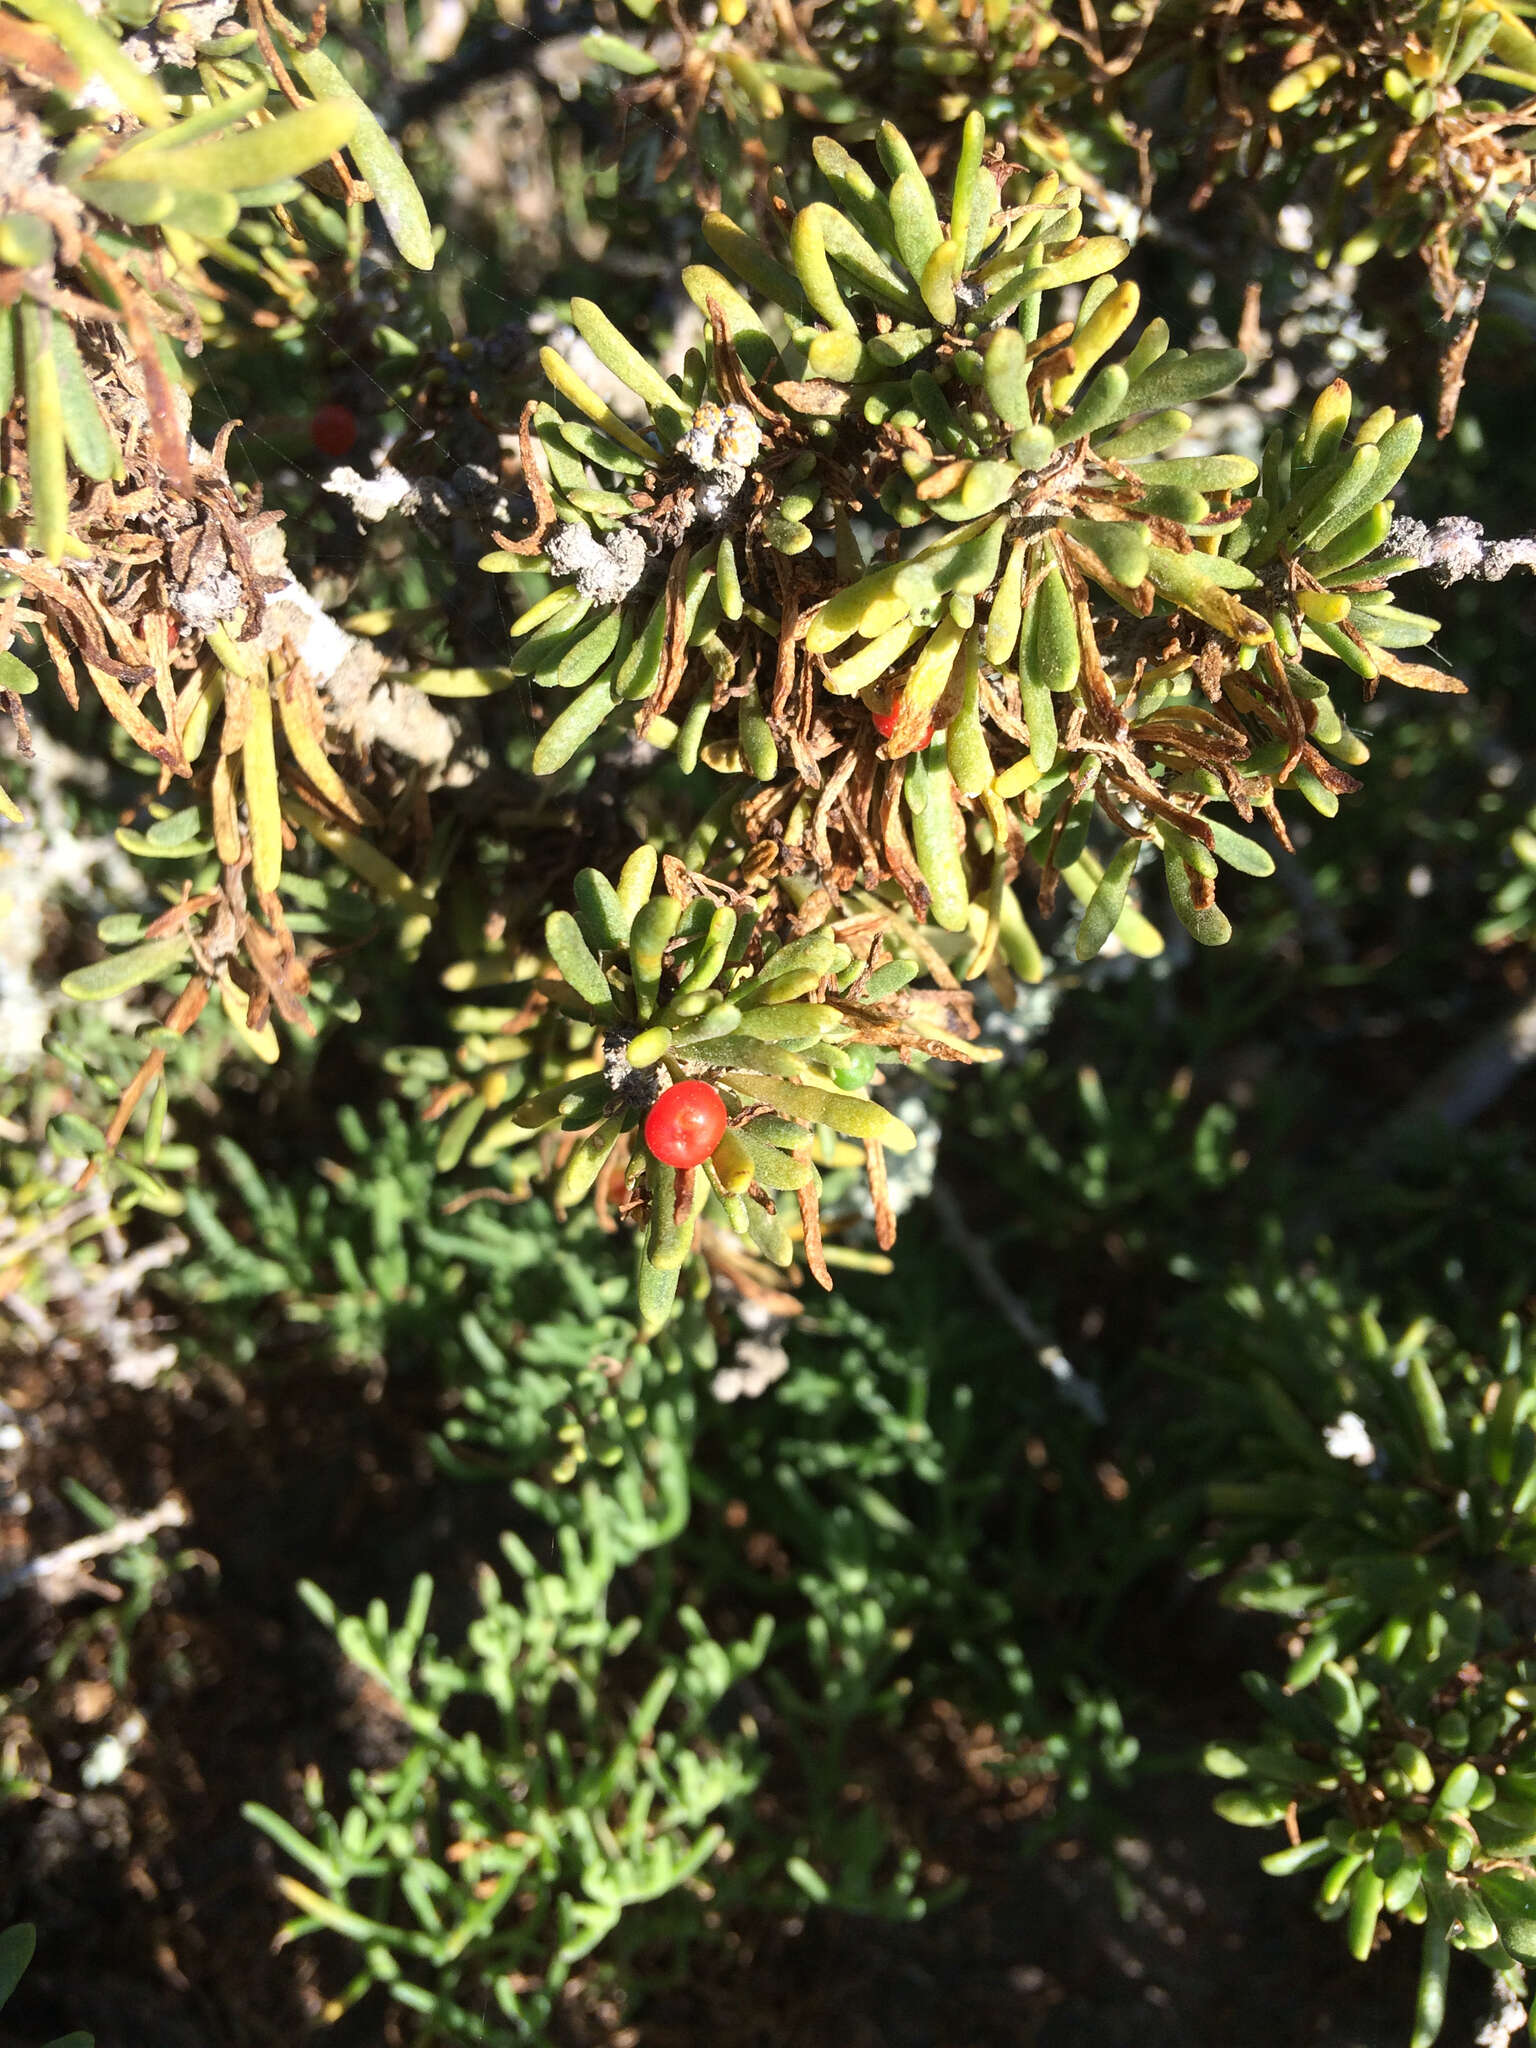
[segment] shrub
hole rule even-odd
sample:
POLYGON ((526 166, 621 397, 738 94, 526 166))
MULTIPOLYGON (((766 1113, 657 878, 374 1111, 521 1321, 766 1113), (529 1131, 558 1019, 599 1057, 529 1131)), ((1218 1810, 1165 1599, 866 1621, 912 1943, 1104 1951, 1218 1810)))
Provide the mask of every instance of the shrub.
MULTIPOLYGON (((670 6, 317 12, 16 0, 0 16, 0 703, 27 768, 0 795, 21 910, 0 971, 17 1042, 0 1095, 0 1291, 45 1366, 60 1262, 159 1260, 185 1375, 322 1373, 421 1398, 441 1479, 506 1507, 471 1619, 441 1570, 346 1615, 317 1583, 302 1597, 393 1719, 396 1753, 250 1813, 289 1859, 290 1934, 330 1931, 352 1958, 328 2016, 379 1992, 444 2041, 540 2039, 571 1998, 627 1998, 749 1918, 823 1905, 910 1921, 948 1894, 913 1819, 871 1786, 934 1699, 989 1730, 990 1773, 1104 1844, 1161 1694, 1120 1643, 1154 1588, 1191 1571, 1240 1610, 1287 1617, 1286 1664, 1246 1678, 1264 1722, 1209 1746, 1226 1819, 1288 1831, 1266 1870, 1311 1869, 1362 1961, 1395 1918, 1424 1928, 1415 2048, 1439 2032, 1452 1949, 1477 1950, 1513 2000, 1536 1922, 1526 1574, 1536 1385, 1520 1320, 1495 1370, 1432 1322, 1471 1266, 1490 1312, 1527 1299, 1519 1134, 1459 1135, 1472 1109, 1419 1068, 1491 1029, 1499 1093, 1527 1056, 1493 1011, 1526 981, 1531 920, 1518 627, 1490 589, 1536 549, 1469 516, 1521 520, 1528 428, 1495 385, 1504 339, 1531 319, 1531 0, 1302 0, 670 6), (517 205, 472 166, 463 93, 512 69, 517 205), (1404 578, 1444 587, 1470 696, 1404 578)), ((123 1288, 110 1317, 61 1341, 117 1347, 123 1288)))

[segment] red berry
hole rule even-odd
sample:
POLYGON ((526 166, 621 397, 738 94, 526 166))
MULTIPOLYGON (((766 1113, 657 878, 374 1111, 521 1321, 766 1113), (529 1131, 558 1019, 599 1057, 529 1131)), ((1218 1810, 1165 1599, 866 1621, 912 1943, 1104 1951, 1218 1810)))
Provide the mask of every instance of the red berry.
MULTIPOLYGON (((886 712, 871 712, 873 726, 882 737, 889 738, 893 730, 900 707, 899 697, 886 712)), ((931 743, 935 731, 934 723, 930 719, 927 729, 919 743, 916 751, 922 751, 931 743)))
POLYGON ((358 433, 358 423, 351 409, 339 403, 327 403, 317 409, 310 423, 311 438, 317 449, 328 457, 339 459, 348 454, 355 444, 358 433))
POLYGON ((689 1079, 665 1089, 657 1099, 645 1118, 644 1135, 646 1146, 656 1159, 675 1168, 694 1168, 712 1155, 727 1125, 727 1108, 720 1094, 708 1083, 689 1079))

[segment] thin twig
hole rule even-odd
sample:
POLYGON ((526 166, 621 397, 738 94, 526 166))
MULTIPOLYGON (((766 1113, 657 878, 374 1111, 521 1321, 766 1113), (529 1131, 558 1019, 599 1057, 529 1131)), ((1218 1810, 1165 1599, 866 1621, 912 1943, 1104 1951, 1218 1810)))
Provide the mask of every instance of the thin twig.
POLYGON ((1480 523, 1464 515, 1449 515, 1430 527, 1408 516, 1395 519, 1384 542, 1388 554, 1413 557, 1440 585, 1447 586, 1466 579, 1500 581, 1518 566, 1536 570, 1536 536, 1522 536, 1488 543, 1480 523))
POLYGON ((1441 1068, 1390 1120, 1383 1135, 1389 1145, 1432 1120, 1454 1130, 1471 1123, 1501 1097, 1536 1056, 1536 998, 1532 998, 1441 1068))
POLYGON ((931 1194, 932 1207, 945 1236, 954 1245, 980 1287, 1035 1356, 1038 1363, 1056 1382, 1061 1394, 1097 1425, 1106 1420, 1102 1394, 1095 1384, 1076 1371, 1061 1349, 1037 1324, 1025 1303, 1011 1290, 965 1216, 956 1197, 945 1182, 936 1179, 931 1194))
POLYGON ((76 1541, 0 1573, 0 1599, 27 1585, 37 1585, 46 1598, 72 1598, 71 1584, 84 1566, 97 1559, 145 1541, 167 1527, 182 1527, 187 1521, 187 1509, 179 1497, 172 1495, 143 1515, 120 1520, 110 1529, 76 1541), (55 1591, 51 1583, 57 1581, 61 1590, 55 1591))

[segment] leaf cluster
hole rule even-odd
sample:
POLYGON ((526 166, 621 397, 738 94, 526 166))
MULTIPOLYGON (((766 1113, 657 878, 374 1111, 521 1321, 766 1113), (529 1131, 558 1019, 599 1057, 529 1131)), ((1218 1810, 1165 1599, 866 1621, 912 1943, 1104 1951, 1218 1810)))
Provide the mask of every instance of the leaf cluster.
MULTIPOLYGON (((1382 251, 1423 260, 1439 312, 1450 317, 1464 281, 1475 278, 1512 221, 1530 225, 1531 158, 1526 100, 1536 79, 1536 43, 1520 0, 1399 0, 1388 6, 1352 0, 1308 8, 1286 0, 1163 0, 1107 12, 1060 0, 1022 7, 1000 0, 974 8, 943 0, 915 8, 842 0, 791 31, 765 0, 706 17, 686 11, 681 49, 602 32, 587 39, 588 54, 622 78, 621 103, 674 123, 698 166, 729 164, 734 152, 760 146, 767 161, 795 164, 818 132, 855 144, 883 117, 900 121, 924 158, 941 150, 944 127, 976 111, 1022 160, 1052 172, 1109 208, 1128 187, 1143 204, 1177 182, 1195 211, 1229 180, 1258 191, 1269 221, 1287 200, 1302 197, 1318 214, 1318 261, 1363 264, 1382 251)), ((683 156, 681 141, 655 167, 664 176, 683 156)), ((631 13, 654 22, 653 8, 625 0, 631 13)))
POLYGON ((674 1937, 698 1927, 690 1895, 728 1840, 721 1819, 751 1791, 757 1771, 741 1736, 714 1733, 712 1716, 730 1690, 763 1661, 772 1627, 765 1616, 747 1639, 721 1643, 687 1607, 676 1614, 687 1642, 679 1649, 659 1640, 659 1614, 613 1613, 618 1565, 665 1540, 665 1527, 643 1512, 632 1522, 589 1486, 584 1535, 562 1528, 552 1571, 512 1532, 501 1539, 513 1590, 490 1564, 480 1569, 479 1610, 458 1650, 444 1651, 426 1630, 434 1587, 421 1577, 397 1626, 380 1600, 365 1617, 341 1616, 320 1588, 306 1584, 302 1595, 348 1657, 392 1700, 410 1735, 398 1765, 353 1777, 351 1806, 334 1815, 317 1772, 306 1779, 310 1837, 264 1806, 245 1811, 305 1872, 278 1882, 296 1913, 285 1938, 327 1929, 362 1947, 365 1963, 327 2010, 336 2019, 376 1984, 423 2021, 427 2038, 513 2043, 543 2031, 575 1966, 621 1929, 630 1942, 658 1929, 658 1916, 632 1910, 664 1901, 674 1937))
POLYGON ((1284 1822, 1292 1841, 1263 1860, 1275 1875, 1320 1869, 1318 1909, 1346 1922, 1352 1953, 1367 1959, 1383 1912, 1426 1929, 1414 2040, 1424 2048, 1438 2037, 1450 1950, 1468 1949, 1502 1972, 1536 1958, 1529 1858, 1536 1845, 1536 1779, 1530 1772, 1532 1678, 1519 1584, 1536 1544, 1536 1366, 1526 1331, 1507 1317, 1502 1359, 1485 1363, 1452 1351, 1425 1318, 1390 1341, 1371 1312, 1329 1318, 1328 1356, 1285 1343, 1285 1308, 1272 1318, 1256 1298, 1233 1304, 1256 1324, 1255 1364, 1212 1391, 1247 1412, 1230 1473, 1206 1487, 1216 1531, 1203 1549, 1203 1569, 1236 1564, 1222 1596, 1237 1607, 1288 1616, 1294 1631, 1283 1682, 1253 1671, 1244 1680, 1267 1717, 1259 1743, 1218 1744, 1206 1752, 1206 1767, 1234 1784, 1215 1801, 1224 1818, 1255 1828, 1284 1822))
POLYGON ((525 417, 525 463, 540 451, 539 526, 486 568, 544 567, 554 585, 517 619, 508 674, 572 693, 535 749, 535 772, 555 772, 602 727, 618 725, 746 783, 729 820, 748 877, 816 875, 827 888, 895 885, 916 915, 973 940, 962 973, 975 978, 1002 952, 1029 979, 1040 971, 1013 883, 1025 867, 1046 910, 1063 875, 1090 901, 1083 958, 1122 926, 1124 942, 1151 950, 1127 894, 1141 847, 1161 853, 1172 905, 1197 940, 1221 944, 1231 928, 1214 900, 1220 861, 1267 873, 1271 857, 1215 814, 1264 812, 1287 844, 1274 795, 1289 788, 1329 815, 1367 752, 1303 657, 1335 658, 1361 678, 1452 690, 1455 681, 1394 651, 1425 640, 1433 623, 1396 607, 1386 582, 1410 564, 1379 553, 1420 425, 1383 408, 1349 432, 1348 387, 1331 385, 1293 443, 1277 437, 1259 467, 1241 456, 1164 457, 1193 424, 1187 405, 1226 387, 1243 367, 1237 351, 1180 352, 1158 321, 1112 361, 1138 310, 1136 286, 1113 282, 1123 242, 1083 235, 1077 200, 989 154, 978 119, 967 123, 947 216, 907 144, 887 122, 880 134, 890 185, 883 191, 838 144, 818 142, 817 159, 836 201, 785 209, 788 267, 722 215, 704 224, 715 253, 779 307, 779 339, 722 273, 697 265, 683 279, 711 329, 678 378, 663 380, 593 304, 575 302, 576 324, 607 370, 647 406, 654 440, 641 438, 551 350, 544 369, 577 418, 546 404, 525 417), (1086 284, 1073 318, 1043 326, 1047 293, 1086 284), (1120 848, 1106 860, 1086 844, 1097 820, 1120 848), (882 540, 872 563, 855 527, 882 540))

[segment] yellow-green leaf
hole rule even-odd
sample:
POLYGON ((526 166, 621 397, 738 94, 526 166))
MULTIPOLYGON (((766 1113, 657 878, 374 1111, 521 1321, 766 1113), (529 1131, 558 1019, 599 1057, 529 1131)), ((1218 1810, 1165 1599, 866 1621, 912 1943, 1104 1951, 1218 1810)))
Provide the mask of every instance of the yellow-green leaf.
POLYGON ((131 146, 103 164, 103 175, 132 178, 140 168, 157 183, 182 191, 233 192, 279 182, 311 169, 350 142, 355 143, 360 102, 329 98, 288 112, 269 122, 180 147, 164 147, 150 153, 131 146))
POLYGON ((259 892, 268 893, 276 889, 281 876, 282 828, 276 765, 271 700, 267 689, 258 682, 249 691, 249 716, 242 751, 242 772, 252 853, 251 876, 259 892))
POLYGON ((642 400, 654 416, 659 411, 684 411, 686 403, 639 351, 634 348, 593 301, 578 296, 571 301, 571 318, 579 333, 606 368, 642 400))
POLYGON ((19 309, 23 355, 23 375, 27 409, 27 452, 32 501, 31 542, 53 562, 61 560, 67 535, 68 495, 64 429, 56 359, 52 345, 53 313, 33 300, 25 300, 19 309))
POLYGON ((180 117, 173 124, 157 129, 151 136, 134 136, 132 145, 136 155, 168 148, 180 148, 215 134, 264 107, 271 89, 267 80, 261 80, 215 101, 197 111, 180 117))
POLYGON ((80 470, 96 481, 104 481, 118 472, 120 454, 93 393, 71 329, 67 321, 56 317, 52 322, 52 347, 59 390, 62 427, 68 451, 80 470))
POLYGON ((366 105, 322 48, 307 51, 292 50, 289 60, 319 101, 344 104, 355 110, 355 127, 350 133, 350 153, 371 187, 391 238, 403 259, 417 269, 431 270, 435 257, 435 245, 426 206, 400 155, 366 105))
POLYGON ((874 1139, 893 1152, 904 1153, 914 1150, 917 1140, 911 1129, 889 1110, 867 1099, 837 1091, 808 1086, 774 1077, 732 1070, 718 1075, 719 1083, 749 1101, 760 1102, 795 1120, 827 1126, 843 1135, 858 1139, 874 1139))
POLYGON ((219 241, 228 235, 239 221, 240 199, 232 193, 198 190, 177 192, 171 210, 164 216, 165 224, 204 241, 219 241))
POLYGON ((166 219, 174 209, 176 196, 168 184, 144 178, 115 178, 101 177, 82 184, 94 206, 131 226, 155 225, 166 219))
POLYGON ((148 982, 160 980, 183 960, 191 941, 185 930, 174 935, 146 942, 65 975, 60 985, 62 995, 72 1001, 99 1001, 119 997, 148 982))
POLYGON ((38 678, 34 670, 9 651, 0 651, 0 689, 9 690, 20 696, 31 695, 38 688, 38 678))

